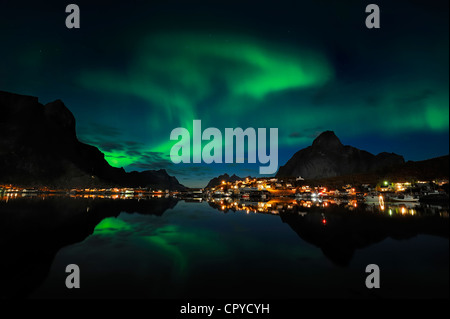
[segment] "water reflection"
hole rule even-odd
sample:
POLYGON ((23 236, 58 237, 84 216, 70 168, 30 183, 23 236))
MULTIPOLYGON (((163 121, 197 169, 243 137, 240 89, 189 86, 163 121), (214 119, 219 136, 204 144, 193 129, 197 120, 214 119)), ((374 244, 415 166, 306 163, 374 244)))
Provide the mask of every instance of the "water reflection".
POLYGON ((302 239, 320 248, 325 256, 335 264, 341 266, 348 266, 356 249, 361 249, 382 241, 389 237, 399 240, 406 239, 422 234, 427 234, 445 238, 449 238, 449 228, 448 209, 438 206, 422 205, 415 203, 399 203, 367 204, 353 200, 299 201, 289 198, 277 198, 264 202, 238 201, 230 199, 211 199, 210 206, 225 213, 232 212, 261 213, 279 215, 284 223, 288 224, 302 239))
POLYGON ((230 211, 244 211, 248 213, 263 213, 272 214, 291 213, 295 214, 307 209, 315 208, 324 210, 324 212, 328 212, 338 207, 347 211, 357 211, 361 213, 369 212, 392 216, 418 215, 422 216, 437 215, 444 218, 448 218, 448 206, 441 206, 407 202, 403 203, 365 203, 364 201, 339 199, 313 200, 298 200, 289 197, 271 198, 266 201, 252 201, 229 198, 209 198, 208 202, 210 206, 226 213, 230 211))
MULTIPOLYGON (((138 228, 121 218, 115 218, 122 213, 161 216, 169 209, 175 208, 179 200, 175 198, 130 197, 122 199, 94 197, 44 196, 37 195, 30 197, 0 198, 0 248, 3 254, 0 270, 4 277, 0 290, 0 297, 5 298, 28 296, 40 286, 48 276, 55 256, 63 247, 84 241, 94 233, 105 240, 111 240, 126 232, 133 233, 140 229, 141 239, 153 246, 158 247, 176 261, 176 273, 184 276, 188 270, 187 261, 182 252, 183 243, 188 243, 192 249, 207 250, 207 256, 220 259, 224 258, 225 267, 229 269, 233 267, 231 260, 227 260, 219 239, 212 236, 194 236, 206 232, 210 234, 223 227, 219 224, 208 224, 209 228, 201 228, 183 227, 183 223, 176 225, 167 225, 157 228, 152 234, 147 228, 152 226, 140 224, 138 228), (208 245, 201 241, 206 238, 212 242, 208 245)), ((448 239, 449 231, 448 207, 432 206, 408 203, 387 203, 370 205, 354 200, 298 200, 285 197, 262 201, 247 201, 225 198, 208 200, 206 204, 189 204, 191 208, 183 211, 184 214, 192 214, 191 218, 199 218, 194 212, 197 207, 207 205, 222 214, 256 214, 273 215, 268 217, 280 220, 305 242, 318 247, 326 258, 336 265, 343 267, 348 267, 356 251, 391 238, 396 240, 409 239, 418 235, 431 235, 448 239)), ((272 238, 276 239, 281 233, 275 233, 272 238)), ((207 213, 213 213, 209 207, 207 213)), ((220 271, 211 275, 220 275, 220 271)))
POLYGON ((179 200, 173 198, 149 199, 145 200, 131 199, 117 201, 110 199, 90 199, 55 196, 37 196, 33 197, 20 197, 14 200, 0 201, 0 250, 3 256, 0 265, 0 273, 4 275, 0 287, 0 297, 22 297, 28 295, 45 280, 55 255, 61 248, 84 240, 93 233, 96 226, 109 217, 116 217, 122 212, 161 216, 168 209, 174 208, 179 200))

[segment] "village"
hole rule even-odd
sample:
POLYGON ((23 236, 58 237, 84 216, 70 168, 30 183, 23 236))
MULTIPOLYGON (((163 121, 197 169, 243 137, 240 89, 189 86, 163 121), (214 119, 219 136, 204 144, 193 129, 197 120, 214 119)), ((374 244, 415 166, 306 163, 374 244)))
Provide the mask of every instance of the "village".
POLYGON ((367 202, 391 201, 400 202, 415 202, 431 200, 448 200, 448 180, 418 181, 392 182, 386 180, 375 184, 349 184, 339 187, 332 187, 324 185, 314 186, 306 181, 302 177, 290 178, 253 178, 249 177, 241 180, 231 181, 223 181, 218 185, 207 188, 192 188, 181 191, 173 191, 168 189, 138 188, 125 187, 53 189, 49 187, 38 187, 26 188, 13 185, 0 185, 0 199, 43 195, 47 196, 68 195, 72 197, 125 199, 131 198, 154 197, 158 198, 167 197, 176 197, 182 199, 189 199, 228 198, 246 200, 267 201, 274 198, 318 199, 336 198, 341 199, 350 199, 367 202))
POLYGON ((422 197, 437 194, 443 194, 448 192, 448 180, 391 182, 386 180, 376 184, 347 184, 341 187, 317 186, 313 186, 306 181, 302 177, 281 179, 275 178, 249 178, 232 182, 222 181, 220 185, 204 190, 208 196, 217 197, 237 197, 246 198, 257 197, 263 199, 271 197, 321 198, 351 198, 371 201, 375 198, 377 202, 380 196, 400 201, 417 201, 422 197))

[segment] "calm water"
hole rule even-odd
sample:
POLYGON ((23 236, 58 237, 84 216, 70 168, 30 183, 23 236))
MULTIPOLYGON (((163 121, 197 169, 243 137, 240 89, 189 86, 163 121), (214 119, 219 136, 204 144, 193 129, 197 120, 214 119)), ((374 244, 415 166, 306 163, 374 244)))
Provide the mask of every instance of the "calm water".
POLYGON ((100 199, 40 198, 0 201, 0 246, 2 253, 1 272, 7 275, 1 286, 1 297, 62 298, 300 298, 449 297, 449 227, 448 210, 444 208, 399 205, 382 207, 370 206, 355 202, 346 203, 332 202, 323 203, 299 202, 284 199, 267 203, 241 203, 218 200, 214 202, 187 202, 174 199, 122 200, 100 199), (381 269, 381 289, 371 291, 365 287, 365 266, 376 263, 381 269), (65 266, 76 263, 81 269, 81 288, 69 290, 65 286, 65 266))

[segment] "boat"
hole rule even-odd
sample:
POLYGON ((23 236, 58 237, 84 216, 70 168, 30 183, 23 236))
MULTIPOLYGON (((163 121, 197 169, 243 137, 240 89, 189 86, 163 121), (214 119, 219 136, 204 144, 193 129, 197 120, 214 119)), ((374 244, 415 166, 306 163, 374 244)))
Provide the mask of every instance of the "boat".
POLYGON ((401 194, 390 198, 390 200, 397 202, 417 202, 419 201, 419 197, 417 196, 407 195, 401 194))
POLYGON ((372 203, 378 203, 380 201, 380 197, 382 197, 382 195, 377 195, 379 194, 370 193, 372 194, 368 194, 365 196, 364 197, 365 202, 372 203))

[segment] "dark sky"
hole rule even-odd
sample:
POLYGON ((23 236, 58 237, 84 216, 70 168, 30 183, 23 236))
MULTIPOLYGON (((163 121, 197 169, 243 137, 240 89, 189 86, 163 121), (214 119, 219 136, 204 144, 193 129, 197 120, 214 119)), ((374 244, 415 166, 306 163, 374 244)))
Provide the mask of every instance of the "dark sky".
POLYGON ((296 151, 309 145, 320 132, 333 129, 342 142, 376 154, 383 151, 399 153, 407 160, 420 160, 448 154, 449 130, 449 14, 448 1, 207 1, 94 1, 74 1, 81 9, 81 29, 67 29, 65 8, 71 1, 0 1, 0 90, 37 96, 43 104, 60 98, 75 115, 79 139, 100 148, 112 166, 124 166, 127 171, 165 168, 187 186, 204 186, 209 179, 225 172, 241 175, 258 175, 259 164, 196 164, 174 165, 167 156, 174 142, 168 139, 173 128, 184 127, 191 131, 193 119, 201 119, 203 128, 264 128, 277 127, 279 131, 279 164, 283 165, 296 151), (370 3, 377 3, 381 10, 381 29, 367 29, 365 7, 370 3))

